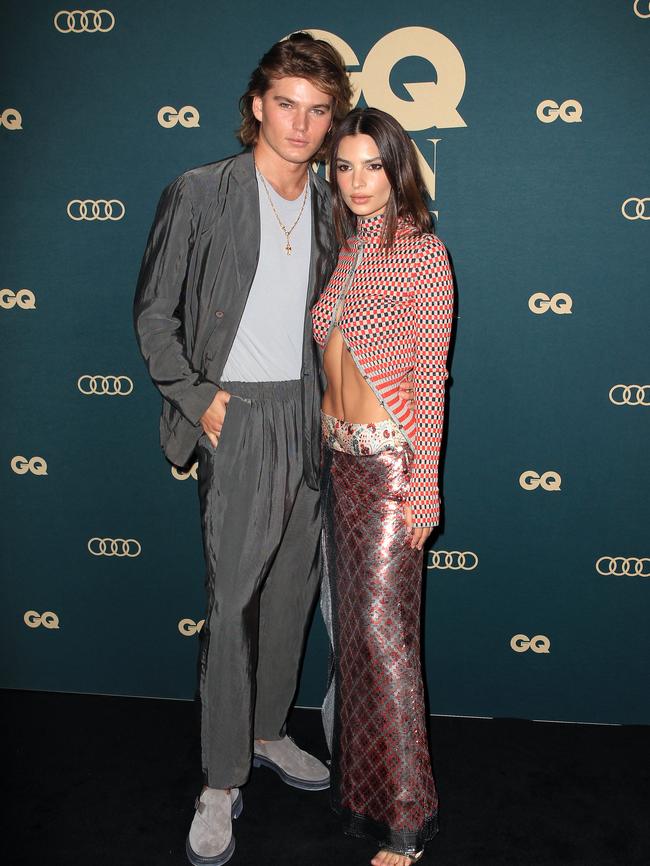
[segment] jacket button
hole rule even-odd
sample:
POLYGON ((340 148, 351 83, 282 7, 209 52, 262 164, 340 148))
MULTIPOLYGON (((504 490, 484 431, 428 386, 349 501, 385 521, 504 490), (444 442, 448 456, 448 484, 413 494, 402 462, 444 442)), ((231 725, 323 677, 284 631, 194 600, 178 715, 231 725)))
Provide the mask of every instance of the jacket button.
POLYGON ((218 318, 223 318, 224 314, 225 313, 221 310, 217 310, 214 315, 218 318))

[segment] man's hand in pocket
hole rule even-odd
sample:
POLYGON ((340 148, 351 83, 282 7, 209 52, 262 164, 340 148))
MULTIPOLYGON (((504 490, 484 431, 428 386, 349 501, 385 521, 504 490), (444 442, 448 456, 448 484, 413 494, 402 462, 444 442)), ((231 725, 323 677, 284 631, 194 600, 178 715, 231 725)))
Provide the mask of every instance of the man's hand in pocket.
POLYGON ((223 390, 219 390, 208 408, 200 418, 200 422, 213 447, 217 447, 219 438, 225 418, 228 403, 231 397, 229 393, 223 390))

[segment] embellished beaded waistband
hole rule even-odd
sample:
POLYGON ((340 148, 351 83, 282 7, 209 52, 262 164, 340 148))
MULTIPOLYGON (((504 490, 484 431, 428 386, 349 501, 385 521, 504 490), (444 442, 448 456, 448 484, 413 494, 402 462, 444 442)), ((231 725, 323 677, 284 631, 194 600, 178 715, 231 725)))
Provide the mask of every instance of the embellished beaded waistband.
POLYGON ((373 455, 383 451, 401 449, 410 446, 405 435, 396 423, 390 419, 367 424, 347 422, 321 412, 321 427, 324 444, 330 449, 356 455, 373 455))

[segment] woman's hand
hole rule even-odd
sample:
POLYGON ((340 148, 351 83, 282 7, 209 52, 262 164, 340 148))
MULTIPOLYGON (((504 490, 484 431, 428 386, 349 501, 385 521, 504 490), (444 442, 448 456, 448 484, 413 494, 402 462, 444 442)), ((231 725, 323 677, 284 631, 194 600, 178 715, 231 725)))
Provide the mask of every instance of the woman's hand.
POLYGON ((422 550, 424 543, 431 532, 433 527, 421 527, 413 528, 412 507, 405 503, 404 508, 405 521, 408 532, 411 536, 410 543, 411 548, 414 549, 422 550))
POLYGON ((227 409, 227 405, 231 397, 229 393, 223 390, 219 390, 208 408, 200 418, 200 422, 213 447, 217 447, 219 438, 224 421, 227 409))

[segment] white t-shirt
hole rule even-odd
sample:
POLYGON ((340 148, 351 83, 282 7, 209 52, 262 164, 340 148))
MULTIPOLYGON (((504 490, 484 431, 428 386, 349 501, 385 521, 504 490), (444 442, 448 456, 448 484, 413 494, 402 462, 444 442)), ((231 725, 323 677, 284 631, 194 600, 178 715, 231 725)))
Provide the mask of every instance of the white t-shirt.
MULTIPOLYGON (((259 260, 245 309, 233 344, 221 377, 222 382, 234 381, 253 382, 297 380, 301 377, 303 336, 310 263, 312 220, 310 180, 307 176, 307 197, 300 219, 290 235, 291 254, 287 255, 285 249, 287 240, 272 209, 258 171, 257 175, 261 234, 259 260)), ((303 193, 294 201, 283 199, 266 180, 266 186, 281 220, 288 230, 296 220, 303 204, 303 193)))

